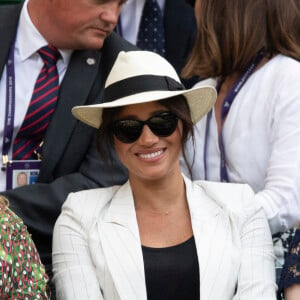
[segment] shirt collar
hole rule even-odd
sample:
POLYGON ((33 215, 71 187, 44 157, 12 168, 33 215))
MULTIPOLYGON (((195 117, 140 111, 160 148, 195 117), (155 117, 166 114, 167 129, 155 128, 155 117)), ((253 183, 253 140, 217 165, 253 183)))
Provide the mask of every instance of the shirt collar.
MULTIPOLYGON (((26 0, 22 8, 18 27, 15 45, 16 50, 19 51, 21 62, 27 59, 33 55, 42 47, 47 45, 48 43, 44 37, 40 33, 32 22, 29 15, 27 6, 28 4, 28 0, 26 0), (27 42, 30 41, 30 43, 27 42)), ((58 49, 62 57, 63 62, 68 66, 73 50, 64 50, 58 49)))

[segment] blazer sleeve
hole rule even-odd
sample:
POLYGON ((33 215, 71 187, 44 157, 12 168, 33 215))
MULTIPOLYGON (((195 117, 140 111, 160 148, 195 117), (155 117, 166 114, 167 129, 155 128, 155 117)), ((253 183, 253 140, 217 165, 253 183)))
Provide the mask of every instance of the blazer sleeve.
POLYGON ((99 300, 103 299, 94 265, 90 253, 88 237, 88 230, 92 222, 83 217, 80 213, 84 208, 81 204, 83 199, 77 194, 82 195, 82 192, 69 195, 63 207, 62 212, 57 221, 54 228, 53 239, 53 281, 55 285, 57 299, 66 300, 77 300, 87 299, 91 300, 95 299, 99 300))
POLYGON ((241 260, 240 269, 238 277, 237 290, 233 300, 251 299, 256 300, 275 300, 276 296, 275 271, 273 246, 271 234, 267 219, 262 207, 260 207, 259 203, 253 203, 253 192, 248 189, 244 189, 244 195, 247 205, 243 208, 245 213, 241 226, 240 234, 241 242, 241 260))

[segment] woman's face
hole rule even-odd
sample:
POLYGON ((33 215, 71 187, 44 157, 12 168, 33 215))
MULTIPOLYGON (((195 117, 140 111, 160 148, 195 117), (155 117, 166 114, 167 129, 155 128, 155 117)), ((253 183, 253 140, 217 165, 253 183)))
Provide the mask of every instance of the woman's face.
MULTIPOLYGON (((160 137, 154 134, 148 126, 149 125, 144 125, 141 134, 137 140, 131 143, 124 143, 114 136, 114 143, 116 151, 120 160, 129 171, 129 178, 141 180, 159 180, 169 175, 173 172, 180 172, 179 159, 181 152, 182 123, 179 119, 176 129, 170 136, 164 137, 160 137)), ((157 114, 168 111, 165 107, 157 102, 151 102, 149 103, 137 104, 124 107, 118 115, 116 119, 131 119, 144 121, 157 114)))

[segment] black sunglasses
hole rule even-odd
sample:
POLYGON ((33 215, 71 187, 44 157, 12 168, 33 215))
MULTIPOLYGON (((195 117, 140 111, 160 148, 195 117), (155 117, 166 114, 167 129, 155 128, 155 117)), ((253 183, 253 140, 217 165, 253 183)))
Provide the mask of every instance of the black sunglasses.
POLYGON ((124 143, 132 143, 136 141, 140 136, 143 130, 143 126, 147 125, 153 133, 157 136, 161 137, 165 137, 169 136, 174 132, 177 127, 178 121, 178 117, 170 112, 162 112, 155 115, 144 121, 133 119, 125 119, 117 120, 111 123, 111 129, 113 133, 117 139, 124 143))
POLYGON ((186 3, 193 7, 195 6, 195 4, 196 0, 185 0, 186 3))

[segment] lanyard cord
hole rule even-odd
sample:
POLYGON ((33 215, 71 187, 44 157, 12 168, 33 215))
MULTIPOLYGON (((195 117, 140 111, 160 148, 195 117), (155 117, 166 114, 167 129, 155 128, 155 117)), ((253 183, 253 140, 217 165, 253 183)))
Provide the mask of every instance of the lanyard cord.
POLYGON ((12 142, 13 130, 14 126, 15 104, 15 82, 14 59, 14 50, 15 40, 14 40, 10 49, 8 59, 6 66, 6 104, 5 108, 4 131, 3 141, 2 154, 2 170, 6 170, 6 164, 9 162, 8 157, 8 153, 12 142))
MULTIPOLYGON (((222 105, 221 118, 223 123, 229 112, 232 104, 234 100, 238 93, 253 73, 255 69, 264 57, 264 52, 260 51, 254 58, 249 65, 246 71, 235 83, 225 98, 222 105)), ((223 127, 222 125, 220 136, 220 182, 229 182, 228 174, 226 167, 226 158, 224 145, 223 140, 223 127)), ((204 162, 205 180, 208 180, 208 172, 207 159, 209 134, 210 130, 210 125, 212 114, 212 110, 207 114, 205 134, 204 151, 204 162)), ((218 91, 221 85, 219 84, 218 91)))

